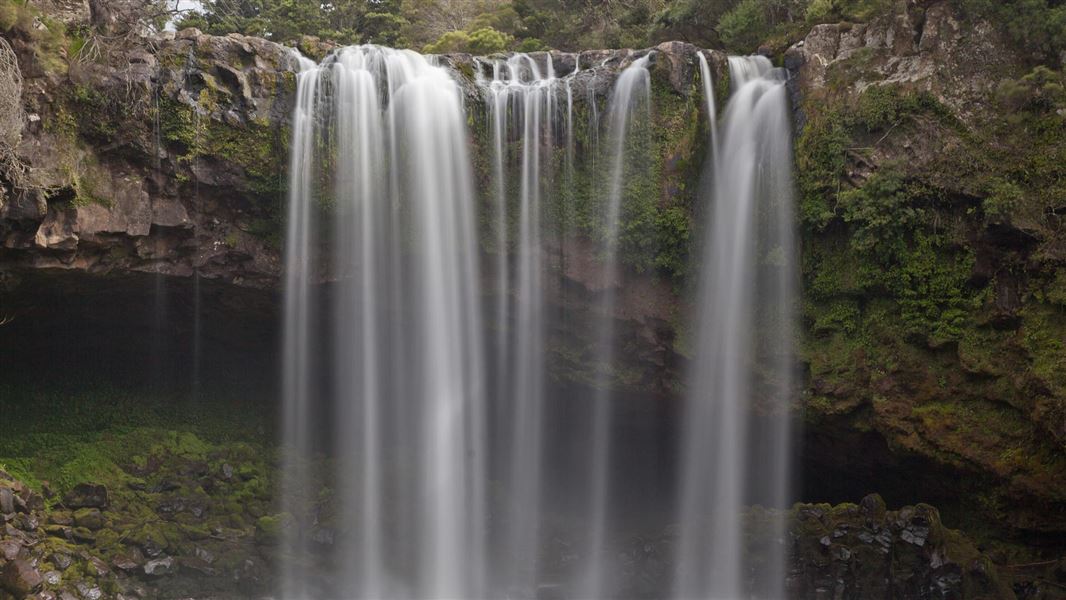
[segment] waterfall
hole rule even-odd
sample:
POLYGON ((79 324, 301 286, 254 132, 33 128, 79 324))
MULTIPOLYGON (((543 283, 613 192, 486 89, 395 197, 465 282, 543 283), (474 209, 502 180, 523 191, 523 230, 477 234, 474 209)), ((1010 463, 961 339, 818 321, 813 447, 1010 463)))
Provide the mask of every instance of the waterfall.
MULTIPOLYGON (((339 535, 336 572, 328 590, 313 589, 297 566, 285 574, 285 597, 408 598, 468 598, 484 596, 485 571, 486 418, 473 189, 465 120, 459 88, 448 72, 417 53, 368 46, 340 49, 316 67, 306 66, 299 74, 294 118, 288 244, 286 249, 285 414, 287 509, 293 515, 301 513, 296 494, 309 483, 304 463, 313 451, 314 419, 330 418, 338 468, 330 475, 340 511, 332 525, 339 535), (336 283, 319 289, 312 257, 325 238, 327 278, 336 283), (329 385, 313 385, 312 376, 323 365, 333 366, 329 385), (329 331, 317 326, 323 301, 328 305, 329 331), (328 211, 333 232, 324 231, 315 216, 328 211)), ((284 548, 306 556, 308 540, 293 533, 284 548)), ((310 515, 302 525, 313 530, 318 515, 310 515)))
MULTIPOLYGON (((311 460, 312 413, 311 364, 318 358, 312 356, 312 316, 314 295, 312 265, 313 260, 312 215, 314 172, 314 145, 316 112, 320 92, 318 83, 321 73, 309 60, 298 57, 297 98, 293 119, 289 175, 290 179, 285 256, 282 400, 283 471, 282 476, 282 508, 287 515, 298 514, 301 503, 298 493, 311 487, 307 465, 311 460)), ((304 567, 296 559, 282 562, 283 596, 287 599, 310 598, 304 567)), ((292 556, 305 556, 309 549, 300 528, 288 527, 282 530, 282 548, 292 556)))
POLYGON ((634 60, 618 77, 608 103, 608 128, 609 168, 602 211, 603 243, 602 291, 597 310, 600 315, 595 342, 596 367, 589 463, 588 525, 589 531, 586 551, 590 562, 582 587, 582 597, 603 598, 609 577, 604 564, 610 520, 610 476, 611 382, 616 355, 614 324, 618 288, 622 285, 620 258, 618 252, 622 212, 625 199, 625 184, 644 159, 632 146, 635 125, 648 126, 650 119, 650 75, 647 69, 650 54, 634 60))
MULTIPOLYGON (((499 283, 497 376, 502 382, 499 399, 506 399, 501 426, 507 433, 501 462, 506 499, 499 541, 508 561, 497 570, 501 586, 520 591, 534 589, 537 583, 542 508, 545 353, 544 211, 555 190, 551 184, 552 156, 558 140, 558 95, 569 83, 559 86, 551 55, 545 55, 544 69, 530 55, 520 53, 492 63, 492 80, 481 80, 491 130, 495 197, 497 248, 497 279, 499 283), (517 161, 517 206, 509 208, 512 170, 517 161), (516 214, 517 234, 511 244, 508 217, 516 214), (512 156, 512 146, 517 146, 517 156, 512 156)), ((565 119, 570 119, 571 104, 567 102, 565 119)))
POLYGON ((544 52, 474 59, 474 79, 439 59, 371 45, 337 49, 318 65, 296 54, 296 103, 293 114, 284 274, 282 499, 279 523, 283 599, 415 600, 573 598, 596 600, 619 597, 639 587, 626 548, 635 530, 679 517, 676 556, 657 592, 678 599, 783 598, 783 523, 759 564, 760 582, 747 581, 742 511, 752 503, 784 507, 788 501, 789 422, 795 261, 787 100, 781 72, 761 58, 730 58, 732 97, 718 126, 709 61, 696 53, 709 124, 706 199, 710 203, 700 275, 697 347, 682 419, 677 512, 624 503, 617 492, 634 493, 624 460, 639 453, 618 444, 618 421, 631 397, 616 390, 629 328, 615 330, 636 277, 624 271, 628 213, 645 205, 660 143, 653 130, 652 52, 591 66, 544 52), (590 376, 566 388, 550 376, 550 360, 576 360, 588 363, 590 376), (577 351, 552 345, 584 334, 577 351), (471 137, 483 135, 484 144, 471 156, 471 137), (602 72, 618 73, 607 94, 602 72), (473 162, 485 167, 476 181, 473 162))
MULTIPOLYGON (((712 203, 701 270, 698 309, 698 344, 687 399, 684 426, 680 536, 675 599, 784 598, 784 552, 782 540, 763 553, 759 581, 751 583, 745 575, 745 534, 741 512, 751 501, 784 508, 788 501, 789 432, 787 410, 791 389, 791 357, 795 261, 789 113, 783 74, 762 57, 731 57, 729 63, 733 93, 724 115, 720 151, 714 152, 712 203), (763 380, 755 381, 754 372, 760 363, 763 380)), ((777 540, 784 536, 778 522, 777 540)))
MULTIPOLYGON (((712 73, 711 72, 708 61, 704 52, 698 52, 697 54, 699 65, 700 78, 708 116, 708 127, 710 131, 711 149, 712 153, 717 151, 718 147, 717 132, 717 114, 712 73)), ((715 159, 712 155, 711 164, 713 165, 715 159)))

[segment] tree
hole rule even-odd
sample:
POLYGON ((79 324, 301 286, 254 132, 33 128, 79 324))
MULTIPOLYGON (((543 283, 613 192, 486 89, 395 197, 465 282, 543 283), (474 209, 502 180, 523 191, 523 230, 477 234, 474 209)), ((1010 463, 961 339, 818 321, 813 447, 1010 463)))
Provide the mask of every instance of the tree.
POLYGON ((304 35, 313 35, 342 44, 375 43, 398 45, 403 41, 402 32, 407 23, 400 11, 400 3, 396 0, 346 0, 335 2, 316 0, 204 0, 202 12, 188 14, 179 22, 178 27, 197 27, 209 33, 220 34, 235 32, 260 36, 282 43, 292 42, 304 35))

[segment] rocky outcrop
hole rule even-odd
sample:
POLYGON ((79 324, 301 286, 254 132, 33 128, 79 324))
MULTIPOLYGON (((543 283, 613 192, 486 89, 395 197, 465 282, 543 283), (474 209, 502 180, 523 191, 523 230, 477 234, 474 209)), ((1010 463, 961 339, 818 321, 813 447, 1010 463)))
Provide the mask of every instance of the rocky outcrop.
MULTIPOLYGON (((18 499, 15 508, 0 515, 0 598, 13 598, 110 597, 141 598, 170 597, 251 597, 277 589, 277 571, 266 566, 269 559, 294 560, 272 550, 282 530, 298 526, 285 515, 266 513, 269 491, 260 478, 267 475, 250 449, 234 445, 215 447, 176 431, 145 455, 132 456, 114 482, 125 479, 125 489, 115 489, 116 504, 92 514, 103 523, 94 528, 80 524, 86 514, 61 503, 45 509, 45 499, 8 474, 0 471, 0 491, 18 499)), ((776 519, 786 518, 790 532, 786 541, 756 534, 748 542, 753 553, 784 541, 789 557, 788 593, 794 598, 869 598, 873 597, 1014 599, 1009 582, 964 536, 943 526, 936 510, 926 504, 888 512, 879 496, 869 496, 858 505, 798 505, 785 515, 754 509, 745 516, 754 531, 770 532, 776 519)), ((658 598, 669 576, 672 533, 655 539, 639 538, 617 549, 618 592, 632 598, 658 598)), ((328 526, 335 507, 317 507, 324 520, 306 534, 326 562, 339 534, 328 526)), ((560 576, 582 559, 572 555, 548 570, 560 576)), ((753 585, 761 579, 757 566, 751 573, 753 585)), ((1031 586, 1049 585, 1041 579, 1032 579, 1031 586)), ((147 449, 134 443, 133 452, 147 449)))
MULTIPOLYGON (((121 467, 108 478, 111 490, 101 483, 80 483, 66 493, 60 503, 55 497, 48 498, 0 470, 0 496, 14 497, 14 504, 0 509, 0 599, 215 597, 254 597, 275 588, 271 570, 254 537, 256 517, 264 514, 271 498, 263 462, 249 447, 238 445, 212 447, 190 434, 173 432, 170 437, 155 438, 151 443, 135 442, 130 448, 147 454, 124 457, 121 467), (109 490, 115 501, 105 508, 71 510, 86 502, 96 505, 109 490)), ((54 494, 45 482, 42 494, 54 494)))
MULTIPOLYGON (((242 285, 274 286, 278 272, 287 122, 291 111, 295 79, 290 50, 263 40, 241 36, 213 37, 192 30, 105 50, 99 62, 70 60, 59 74, 35 68, 34 58, 24 58, 26 78, 23 98, 28 118, 17 157, 22 168, 16 180, 4 182, 8 192, 0 202, 0 258, 7 268, 54 268, 101 272, 142 271, 187 276, 194 272, 242 285)), ((34 56, 33 49, 14 38, 20 57, 34 56)))
MULTIPOLYGON (((292 50, 265 40, 237 35, 218 37, 187 30, 104 49, 98 61, 63 59, 55 72, 46 68, 33 41, 11 34, 25 77, 23 101, 28 119, 16 154, 24 173, 0 183, 6 191, 0 202, 0 257, 5 267, 77 269, 90 272, 141 271, 187 276, 194 272, 240 285, 271 287, 277 284, 283 218, 289 120, 293 108, 296 63, 292 50)), ((574 71, 580 62, 588 74, 575 79, 574 102, 584 104, 591 93, 605 99, 616 72, 644 53, 625 50, 570 55, 541 53, 534 55, 546 70, 550 58, 560 76, 574 71)), ((695 47, 683 44, 665 44, 656 49, 664 79, 679 92, 687 92, 692 80, 695 47)), ((475 70, 488 67, 467 55, 443 56, 473 103, 480 102, 475 70)), ((715 64, 721 67, 725 59, 716 55, 715 64)))
MULTIPOLYGON (((25 172, 0 182, 6 192, 0 200, 0 268, 8 272, 59 268, 104 275, 140 272, 203 278, 243 286, 277 290, 283 233, 288 129, 294 99, 296 63, 290 49, 259 39, 235 35, 216 37, 188 30, 107 49, 96 61, 66 60, 59 71, 48 71, 32 40, 11 37, 27 74, 23 96, 27 119, 17 157, 25 172)), ((666 264, 676 280, 682 273, 689 240, 682 215, 693 205, 704 150, 695 46, 673 41, 651 49, 531 54, 544 73, 551 67, 559 78, 578 71, 571 81, 575 120, 602 110, 616 76, 635 59, 652 52, 651 70, 659 101, 655 115, 666 135, 657 151, 653 188, 662 190, 660 197, 649 197, 644 223, 632 227, 634 242, 623 241, 622 253, 644 271, 627 274, 625 281, 609 282, 620 293, 615 316, 630 352, 614 384, 668 394, 676 390, 682 361, 671 324, 681 318, 672 283, 656 275, 657 265, 666 264), (652 239, 665 222, 678 228, 664 244, 652 239)), ((571 322, 585 323, 605 285, 590 278, 599 258, 586 230, 551 241, 553 286, 568 291, 559 309, 575 315, 571 322)), ((560 326, 556 331, 555 369, 562 379, 587 384, 593 375, 591 333, 560 326)), ((473 122, 482 122, 483 99, 476 80, 491 76, 491 63, 466 55, 441 56, 464 90, 473 122)), ((593 186, 603 174, 579 163, 581 186, 593 186)), ((721 78, 726 71, 725 56, 709 50, 706 55, 721 78)), ((585 127, 579 127, 576 141, 588 154, 594 146, 585 127)), ((317 44, 316 51, 327 53, 329 45, 317 44)))
POLYGON ((804 357, 809 374, 804 408, 811 437, 808 456, 821 460, 821 471, 852 442, 863 447, 862 468, 834 465, 863 486, 884 486, 890 474, 908 494, 921 494, 950 509, 956 522, 1006 522, 1016 535, 1042 538, 1061 551, 1066 519, 1066 382, 1062 377, 1064 317, 1061 207, 1066 145, 1066 98, 1046 91, 1061 88, 1062 74, 1028 64, 990 23, 966 21, 949 2, 899 2, 892 13, 869 22, 820 25, 787 52, 802 130, 797 143, 797 176, 802 194, 806 330, 804 357), (862 472, 880 473, 864 481, 862 472))

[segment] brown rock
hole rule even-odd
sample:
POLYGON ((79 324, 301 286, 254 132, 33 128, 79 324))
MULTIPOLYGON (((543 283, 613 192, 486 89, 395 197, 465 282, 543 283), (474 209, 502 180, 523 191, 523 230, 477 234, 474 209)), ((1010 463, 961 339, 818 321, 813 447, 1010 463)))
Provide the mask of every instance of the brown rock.
POLYGON ((64 504, 69 508, 106 508, 109 503, 109 496, 106 486, 99 484, 83 483, 77 485, 69 492, 64 497, 64 504))
POLYGON ((21 544, 15 540, 4 540, 0 542, 0 558, 10 561, 17 558, 21 549, 21 544))
POLYGON ((85 508, 77 510, 74 514, 74 521, 77 526, 86 528, 95 531, 101 529, 104 525, 104 520, 101 511, 97 508, 85 508))
POLYGON ((0 586, 17 597, 22 597, 34 592, 42 583, 42 578, 40 574, 31 564, 24 560, 17 559, 7 563, 0 572, 0 586))

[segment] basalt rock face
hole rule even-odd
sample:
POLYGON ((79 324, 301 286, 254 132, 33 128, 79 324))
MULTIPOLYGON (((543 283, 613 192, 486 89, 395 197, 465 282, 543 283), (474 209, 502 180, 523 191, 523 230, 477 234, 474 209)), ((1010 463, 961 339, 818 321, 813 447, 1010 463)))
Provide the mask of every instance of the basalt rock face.
POLYGON ((99 60, 71 60, 56 73, 36 59, 35 49, 14 38, 25 78, 23 98, 28 120, 16 153, 24 168, 3 184, 7 191, 0 203, 1 260, 6 268, 52 268, 102 272, 144 271, 187 276, 194 272, 242 285, 272 287, 277 277, 287 131, 295 81, 289 50, 263 40, 241 36, 213 37, 192 31, 104 50, 99 60))
POLYGON ((784 55, 790 69, 800 133, 795 147, 803 233, 806 337, 802 356, 809 375, 804 401, 809 433, 810 484, 828 491, 841 473, 856 485, 935 501, 954 522, 1003 523, 1021 537, 1046 543, 1051 556, 1063 550, 1066 526, 1066 381, 1063 377, 1066 282, 1061 210, 1066 193, 1066 99, 1061 92, 1062 74, 1028 64, 992 24, 967 20, 948 1, 898 3, 893 13, 866 24, 822 24, 784 55))
MULTIPOLYGON (((137 38, 88 58, 43 56, 39 43, 9 32, 23 70, 26 120, 17 154, 21 169, 0 181, 0 268, 6 271, 60 269, 105 274, 144 272, 183 277, 194 275, 239 286, 278 290, 285 214, 289 124, 294 104, 297 62, 290 49, 264 40, 236 35, 220 37, 187 30, 150 38, 137 38)), ((614 78, 637 58, 649 53, 658 131, 654 173, 644 184, 653 190, 620 251, 635 268, 611 285, 620 290, 615 317, 631 351, 613 385, 666 395, 676 392, 684 358, 675 346, 674 324, 684 318, 675 291, 684 272, 689 242, 687 214, 693 213, 707 135, 698 75, 697 47, 673 41, 652 49, 531 54, 543 72, 570 78, 578 157, 598 153, 589 115, 605 114, 614 78), (672 280, 658 275, 665 264, 672 280)), ((554 228, 548 247, 551 285, 560 292, 558 311, 574 314, 571 323, 587 323, 605 284, 596 280, 598 251, 588 224, 579 229, 554 228)), ((470 116, 479 189, 490 190, 483 94, 477 80, 492 77, 490 59, 457 54, 439 57, 462 88, 470 116)), ((592 379, 593 331, 561 326, 554 331, 558 379, 583 384, 592 379)), ((592 191, 605 174, 579 157, 580 186, 592 191)), ((725 55, 705 50, 717 80, 725 79, 725 55)), ((334 48, 309 42, 303 45, 324 57, 334 48)), ((323 264, 317 279, 327 283, 332 277, 323 264)), ((581 193, 587 212, 593 201, 591 191, 581 193)), ((325 222, 329 206, 318 207, 325 222)))

